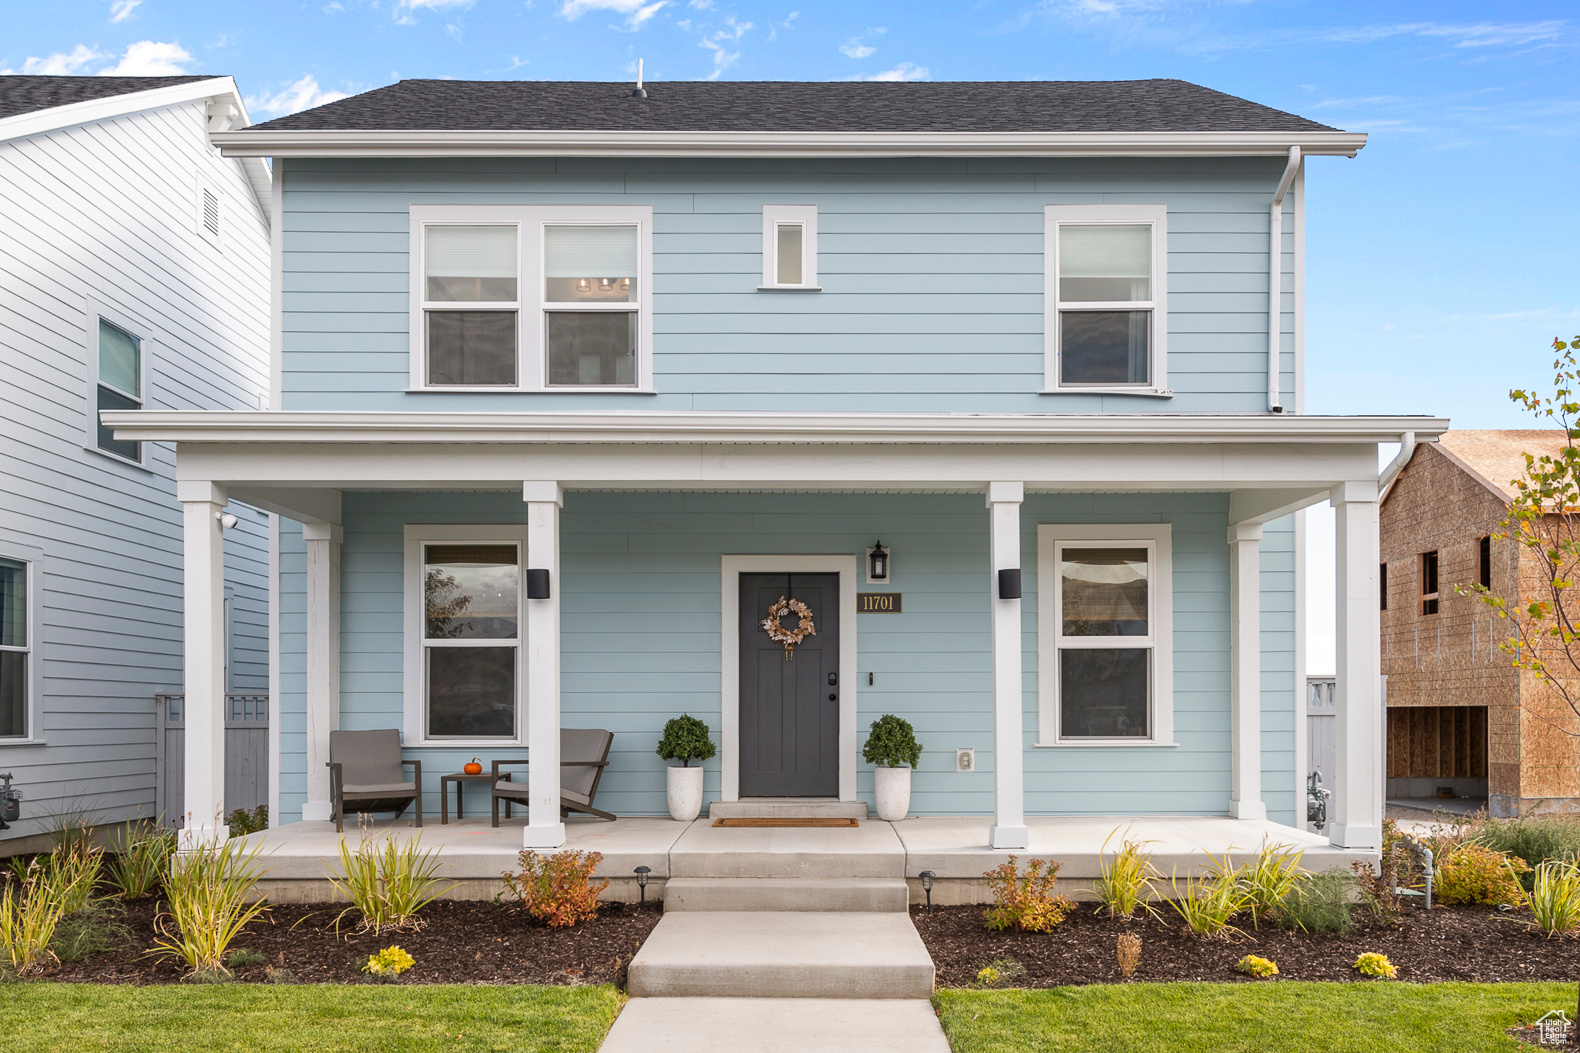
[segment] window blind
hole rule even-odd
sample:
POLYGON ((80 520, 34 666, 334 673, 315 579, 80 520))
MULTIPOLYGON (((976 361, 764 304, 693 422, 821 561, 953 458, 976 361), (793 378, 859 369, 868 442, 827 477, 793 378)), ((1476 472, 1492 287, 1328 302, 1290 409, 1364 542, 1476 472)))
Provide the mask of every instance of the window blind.
POLYGON ((428 277, 495 278, 515 279, 517 272, 517 228, 513 225, 429 225, 426 229, 426 264, 428 277))
POLYGON ((595 278, 634 279, 637 275, 638 249, 637 227, 625 225, 580 226, 552 225, 545 228, 545 265, 547 278, 595 278))

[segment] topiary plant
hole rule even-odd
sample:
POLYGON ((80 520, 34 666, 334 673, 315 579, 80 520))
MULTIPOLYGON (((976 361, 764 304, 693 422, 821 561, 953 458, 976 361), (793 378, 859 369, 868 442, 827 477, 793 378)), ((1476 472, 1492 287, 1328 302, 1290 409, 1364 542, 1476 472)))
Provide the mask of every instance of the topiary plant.
POLYGON ((667 721, 656 752, 664 760, 680 759, 687 768, 692 759, 704 761, 716 755, 716 748, 709 735, 709 727, 687 713, 667 721))
POLYGON ((870 725, 870 733, 863 750, 863 757, 868 763, 889 767, 907 766, 914 769, 918 766, 922 746, 916 739, 912 725, 907 721, 892 714, 883 716, 870 725))

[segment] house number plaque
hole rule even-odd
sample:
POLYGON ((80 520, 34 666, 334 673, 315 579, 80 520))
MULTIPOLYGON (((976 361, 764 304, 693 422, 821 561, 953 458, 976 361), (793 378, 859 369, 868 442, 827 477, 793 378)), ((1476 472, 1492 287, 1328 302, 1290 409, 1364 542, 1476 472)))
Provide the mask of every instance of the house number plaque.
POLYGON ((902 594, 897 592, 885 593, 858 593, 858 613, 902 613, 902 594))

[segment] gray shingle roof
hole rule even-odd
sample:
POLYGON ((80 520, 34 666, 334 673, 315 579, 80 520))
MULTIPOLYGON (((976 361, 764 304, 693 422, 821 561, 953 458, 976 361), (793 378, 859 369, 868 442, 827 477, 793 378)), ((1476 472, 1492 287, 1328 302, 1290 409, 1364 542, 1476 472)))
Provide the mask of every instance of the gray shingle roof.
POLYGON ((28 75, 0 75, 0 119, 71 104, 138 92, 211 78, 203 76, 126 77, 28 75))
POLYGON ((632 99, 632 83, 521 81, 408 80, 255 126, 255 130, 379 130, 859 132, 1270 132, 1332 131, 1328 126, 1178 79, 1129 81, 897 82, 808 82, 672 81, 647 84, 648 99, 632 99))

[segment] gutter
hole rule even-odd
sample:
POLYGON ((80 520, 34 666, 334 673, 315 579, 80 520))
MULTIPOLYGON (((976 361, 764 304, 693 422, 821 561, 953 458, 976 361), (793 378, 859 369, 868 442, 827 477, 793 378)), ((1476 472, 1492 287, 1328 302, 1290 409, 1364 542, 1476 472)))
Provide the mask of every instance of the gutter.
POLYGON ((1417 444, 1416 431, 1405 431, 1400 438, 1401 446, 1399 452, 1379 476, 1378 491, 1381 497, 1396 479, 1412 456, 1417 444))
POLYGON ((1283 202, 1299 171, 1302 160, 1302 148, 1298 145, 1291 145, 1288 151, 1288 162, 1271 201, 1270 210, 1269 317, 1268 352, 1268 407, 1272 413, 1283 413, 1280 387, 1281 327, 1282 230, 1283 202))

